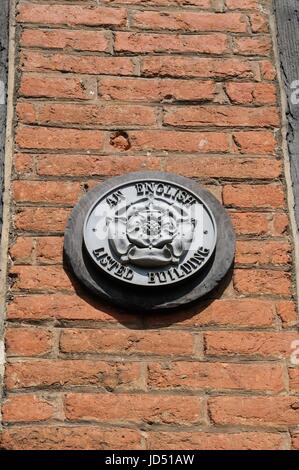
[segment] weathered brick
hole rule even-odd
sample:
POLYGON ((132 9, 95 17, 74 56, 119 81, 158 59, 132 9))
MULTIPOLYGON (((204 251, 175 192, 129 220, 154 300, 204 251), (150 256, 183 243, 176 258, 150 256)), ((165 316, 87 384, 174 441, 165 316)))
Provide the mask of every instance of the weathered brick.
POLYGON ((271 46, 272 46, 270 38, 266 36, 263 37, 260 36, 256 37, 244 37, 234 38, 234 42, 233 49, 234 53, 251 56, 259 55, 260 56, 268 56, 271 52, 271 46))
POLYGON ((164 7, 167 6, 181 7, 192 6, 196 6, 205 9, 209 9, 211 6, 211 0, 102 0, 104 3, 113 5, 116 4, 127 4, 131 5, 133 4, 139 5, 164 7))
POLYGON ((296 434, 296 433, 292 435, 292 446, 293 450, 299 450, 299 434, 296 434))
POLYGON ((210 362, 175 362, 177 363, 165 364, 151 363, 148 367, 148 382, 150 389, 173 390, 238 390, 255 391, 280 392, 285 389, 283 367, 279 364, 246 364, 210 362))
POLYGON ((9 252, 11 257, 15 264, 30 264, 31 261, 32 263, 32 258, 34 249, 33 238, 29 237, 18 237, 15 242, 10 248, 9 252))
POLYGON ((247 212, 231 212, 230 215, 236 232, 240 235, 263 236, 273 236, 273 237, 285 235, 288 229, 289 220, 286 214, 265 213, 247 212))
POLYGON ((15 266, 9 271, 13 277, 13 288, 17 290, 72 290, 72 283, 71 281, 65 272, 61 267, 53 266, 15 266))
POLYGON ((55 410, 54 404, 50 401, 37 395, 30 395, 20 395, 10 396, 4 403, 2 410, 3 416, 3 420, 5 423, 9 423, 42 421, 46 421, 52 418, 55 410))
POLYGON ((139 354, 154 355, 167 355, 172 356, 179 355, 193 355, 193 338, 192 334, 186 332, 162 331, 155 331, 145 332, 107 329, 76 329, 64 329, 61 334, 60 341, 60 348, 63 353, 108 353, 119 354, 120 350, 125 355, 139 354))
POLYGON ((57 263, 61 264, 63 259, 63 237, 41 237, 36 240, 36 259, 38 263, 43 264, 55 264, 57 263))
POLYGON ((292 289, 291 277, 290 273, 272 270, 257 269, 237 269, 234 273, 234 286, 237 291, 238 292, 245 295, 252 294, 258 294, 286 295, 291 295, 292 289))
POLYGON ((276 303, 277 315, 278 315, 282 322, 282 326, 285 328, 297 326, 298 322, 297 312, 296 309, 296 305, 294 302, 290 301, 281 301, 276 303))
POLYGON ((141 449, 141 436, 139 432, 131 429, 121 428, 111 429, 88 426, 63 426, 59 427, 55 426, 41 426, 35 427, 32 426, 28 427, 15 427, 6 429, 3 433, 1 438, 0 445, 2 449, 11 450, 114 450, 116 447, 121 450, 135 449, 141 449))
POLYGON ((196 432, 152 432, 147 434, 148 449, 155 450, 244 450, 272 450, 285 449, 287 440, 285 436, 280 433, 252 432, 225 432, 220 433, 196 432))
POLYGON ((21 328, 7 328, 5 338, 6 350, 7 356, 39 356, 47 354, 51 352, 52 346, 52 333, 50 330, 42 328, 27 328, 23 327, 21 328))
POLYGON ((115 423, 156 424, 164 425, 175 424, 185 425, 192 423, 199 423, 201 420, 201 398, 193 397, 148 395, 140 394, 138 395, 86 394, 71 393, 66 395, 64 404, 66 419, 73 421, 94 421, 115 423))
POLYGON ((13 182, 12 188, 15 201, 22 203, 26 202, 37 203, 46 203, 67 205, 76 203, 79 197, 83 192, 80 183, 73 182, 49 181, 19 181, 21 180, 13 182))
MULTIPOLYGON (((204 13, 181 11, 171 11, 167 12, 151 11, 135 11, 133 14, 133 26, 141 29, 160 30, 173 30, 196 31, 215 31, 240 32, 247 32, 248 26, 245 15, 238 13, 204 13)), ((252 22, 256 28, 258 27, 261 29, 260 19, 257 15, 252 18, 252 22)))
POLYGON ((163 160, 165 170, 171 172, 190 177, 194 176, 195 174, 201 177, 225 178, 229 179, 266 178, 276 178, 280 176, 281 172, 281 163, 276 160, 250 158, 208 157, 171 157, 163 160))
POLYGON ((254 108, 233 106, 219 106, 215 107, 211 106, 205 107, 204 106, 188 107, 181 106, 179 107, 165 107, 164 119, 164 123, 168 125, 186 127, 200 127, 204 126, 223 127, 274 127, 279 125, 279 119, 277 111, 275 107, 254 108))
POLYGON ((277 74, 276 69, 272 62, 268 60, 262 60, 264 61, 260 61, 260 67, 262 79, 272 81, 276 79, 277 74))
POLYGON ((79 149, 101 150, 103 146, 104 136, 104 132, 93 130, 87 130, 39 127, 28 127, 22 126, 18 128, 16 136, 16 142, 19 147, 26 149, 32 149, 32 148, 48 150, 56 149, 67 150, 81 150, 79 149))
POLYGON ((274 85, 269 83, 257 83, 235 82, 230 82, 225 85, 225 90, 232 103, 237 104, 272 105, 276 103, 276 89, 274 85))
POLYGON ((52 387, 56 388, 63 387, 93 385, 106 388, 110 390, 126 388, 136 388, 138 383, 140 371, 140 367, 138 363, 109 363, 100 361, 82 360, 44 360, 42 361, 28 361, 9 363, 6 368, 6 386, 9 390, 35 387, 44 388, 52 387))
POLYGON ((252 13, 249 15, 249 19, 251 27, 253 33, 265 33, 269 32, 269 21, 267 16, 259 13, 252 13))
POLYGON ((147 53, 157 53, 161 52, 174 53, 198 53, 217 54, 228 53, 230 48, 227 35, 219 33, 215 33, 210 35, 184 35, 162 34, 156 34, 152 33, 148 34, 132 32, 115 32, 115 38, 114 49, 118 52, 147 53))
POLYGON ((76 30, 52 29, 52 30, 37 28, 39 29, 25 29, 21 35, 20 42, 23 47, 33 47, 47 49, 63 49, 67 48, 77 51, 109 52, 110 48, 109 41, 109 36, 106 32, 102 31, 76 30))
POLYGON ((91 6, 46 4, 20 3, 18 11, 17 20, 22 23, 53 24, 69 25, 104 26, 122 26, 126 24, 126 10, 122 8, 90 7, 91 6))
POLYGON ((235 151, 242 154, 254 154, 258 155, 263 154, 274 154, 277 144, 274 133, 270 131, 241 131, 239 132, 233 132, 233 141, 235 145, 235 151))
POLYGON ((107 99, 138 101, 168 101, 211 101, 215 98, 216 90, 215 83, 209 80, 205 81, 194 80, 164 79, 127 78, 110 77, 102 77, 99 82, 99 94, 103 99, 107 99))
POLYGON ((258 0, 242 0, 241 4, 239 0, 226 0, 226 2, 225 2, 228 9, 233 10, 235 9, 240 10, 238 9, 251 10, 251 9, 255 10, 258 8, 259 4, 258 0))
POLYGON ((16 230, 21 230, 31 232, 41 232, 45 233, 50 232, 63 232, 68 218, 70 214, 70 210, 61 208, 42 208, 44 207, 34 208, 26 208, 20 209, 14 218, 14 222, 16 230))
MULTIPOLYGON (((196 308, 191 308, 187 311, 168 314, 162 316, 158 314, 152 314, 147 316, 147 325, 152 328, 155 327, 164 327, 174 323, 182 327, 187 326, 196 327, 205 326, 214 327, 212 326, 225 327, 229 326, 236 327, 255 327, 259 328, 270 327, 275 323, 275 304, 273 301, 252 299, 222 299, 220 300, 215 300, 211 303, 202 305, 196 308)), ((8 310, 8 315, 12 310, 12 316, 18 308, 13 303, 8 310)))
MULTIPOLYGON (((21 54, 20 61, 21 68, 25 71, 55 71, 77 73, 96 75, 100 74, 107 75, 130 75, 134 74, 134 63, 132 59, 125 57, 106 57, 90 55, 90 56, 83 55, 55 53, 50 54, 46 52, 24 50, 21 54)), ((252 75, 247 72, 247 75, 252 75)))
POLYGON ((279 265, 284 265, 290 263, 291 259, 291 248, 290 244, 286 242, 272 241, 238 241, 237 243, 236 262, 242 264, 264 265, 268 264, 279 265))
POLYGON ((248 357, 275 358, 289 358, 291 353, 291 343, 296 340, 299 340, 299 333, 293 332, 232 332, 227 331, 223 332, 209 332, 204 334, 205 348, 206 355, 219 356, 234 356, 239 355, 248 357))
POLYGON ((285 200, 283 187, 279 184, 267 185, 247 185, 228 185, 224 186, 223 193, 224 204, 231 207, 253 208, 283 208, 285 205, 285 200))
POLYGON ((87 105, 56 103, 31 104, 32 111, 29 116, 26 112, 27 103, 22 102, 18 104, 17 109, 18 118, 22 122, 29 124, 41 124, 45 125, 52 124, 60 125, 77 124, 84 126, 151 126, 155 126, 156 122, 156 113, 153 107, 137 105, 121 105, 105 104, 87 105))
MULTIPOLYGON (((295 393, 299 392, 299 370, 298 365, 297 363, 293 365, 297 366, 294 368, 290 368, 289 371, 289 383, 291 392, 295 392, 295 393)), ((299 360, 298 347, 296 342, 296 348, 293 347, 292 352, 293 357, 297 362, 298 358, 299 360)))
POLYGON ((26 74, 26 73, 22 75, 19 91, 20 95, 27 97, 42 98, 55 98, 78 99, 83 100, 90 99, 94 99, 96 95, 96 83, 93 77, 89 78, 81 77, 83 78, 54 76, 42 74, 26 74))
POLYGON ((298 425, 299 407, 298 398, 294 397, 281 396, 273 397, 217 397, 209 399, 209 409, 213 423, 224 425, 236 425, 269 426, 273 427, 298 425))
POLYGON ((27 176, 31 175, 34 171, 34 157, 30 155, 26 154, 22 154, 16 153, 13 160, 14 167, 15 173, 21 175, 22 173, 22 176, 27 176))
POLYGON ((254 62, 235 59, 219 59, 188 57, 175 57, 163 56, 149 57, 142 59, 141 69, 142 75, 150 77, 160 76, 185 77, 196 77, 207 78, 228 79, 232 78, 257 79, 258 77, 257 67, 254 62))

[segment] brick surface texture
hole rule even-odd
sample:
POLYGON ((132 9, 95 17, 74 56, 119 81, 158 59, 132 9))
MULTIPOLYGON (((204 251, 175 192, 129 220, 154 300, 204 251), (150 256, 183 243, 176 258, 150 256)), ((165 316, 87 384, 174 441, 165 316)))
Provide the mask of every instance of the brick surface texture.
POLYGON ((287 204, 281 131, 281 108, 270 24, 271 2, 264 0, 138 0, 25 1, 17 1, 17 30, 15 112, 15 147, 13 169, 6 337, 5 397, 3 401, 0 449, 299 449, 299 371, 290 361, 293 341, 299 340, 295 299, 294 251, 287 204), (235 268, 216 297, 172 313, 136 314, 107 305, 81 290, 63 266, 62 248, 64 227, 71 209, 84 193, 111 176, 146 170, 163 170, 190 177, 209 189, 229 211, 238 237, 235 268))

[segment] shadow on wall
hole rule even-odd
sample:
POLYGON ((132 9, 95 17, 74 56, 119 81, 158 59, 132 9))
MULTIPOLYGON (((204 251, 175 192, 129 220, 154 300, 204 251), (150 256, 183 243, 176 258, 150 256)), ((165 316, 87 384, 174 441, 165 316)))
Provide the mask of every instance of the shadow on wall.
POLYGON ((64 256, 63 265, 64 269, 76 293, 81 299, 92 307, 112 316, 116 321, 128 329, 137 330, 143 329, 143 330, 169 327, 174 324, 183 322, 202 312, 213 302, 217 299, 220 299, 232 280, 234 266, 232 266, 228 273, 219 284, 216 289, 206 297, 179 308, 167 310, 157 310, 153 312, 147 312, 141 309, 137 311, 133 311, 130 309, 123 309, 117 306, 115 307, 89 291, 78 281, 75 275, 71 270, 64 256))

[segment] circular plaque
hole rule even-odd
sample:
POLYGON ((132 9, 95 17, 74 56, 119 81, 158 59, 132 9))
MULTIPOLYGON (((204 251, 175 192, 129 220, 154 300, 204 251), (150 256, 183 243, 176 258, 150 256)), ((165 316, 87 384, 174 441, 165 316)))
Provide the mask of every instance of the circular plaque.
POLYGON ((127 307, 149 309, 174 307, 191 301, 206 294, 217 286, 231 266, 234 255, 235 236, 229 219, 223 208, 214 197, 191 180, 166 173, 153 172, 131 174, 111 179, 101 184, 84 196, 74 209, 66 229, 64 249, 67 261, 76 275, 88 288, 105 298, 127 307))

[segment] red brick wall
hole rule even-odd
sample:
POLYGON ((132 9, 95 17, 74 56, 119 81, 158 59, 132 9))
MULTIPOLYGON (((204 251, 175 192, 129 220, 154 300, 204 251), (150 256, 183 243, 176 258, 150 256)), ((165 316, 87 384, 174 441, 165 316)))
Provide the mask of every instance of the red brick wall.
POLYGON ((294 299, 295 283, 281 143, 279 94, 269 22, 269 2, 254 0, 154 0, 50 1, 18 2, 17 17, 16 131, 12 191, 12 208, 9 286, 7 305, 5 399, 2 412, 2 447, 9 449, 79 448, 263 449, 299 448, 299 438, 292 431, 299 422, 299 369, 290 365, 291 342, 298 339, 294 299), (238 237, 236 264, 231 282, 216 300, 174 313, 149 315, 121 311, 75 291, 74 281, 62 267, 63 230, 71 208, 84 193, 105 178, 140 169, 161 169, 196 179, 211 190, 230 212, 238 237))

